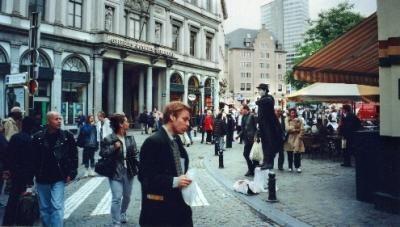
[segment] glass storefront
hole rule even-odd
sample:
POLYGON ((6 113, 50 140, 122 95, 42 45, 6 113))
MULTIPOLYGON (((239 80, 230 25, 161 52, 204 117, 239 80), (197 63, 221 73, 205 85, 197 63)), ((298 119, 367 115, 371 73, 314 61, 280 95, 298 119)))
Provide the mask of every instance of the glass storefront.
POLYGON ((87 84, 83 83, 63 81, 62 86, 62 107, 61 112, 63 119, 65 125, 71 125, 76 124, 76 121, 81 111, 86 116, 87 98, 87 84))

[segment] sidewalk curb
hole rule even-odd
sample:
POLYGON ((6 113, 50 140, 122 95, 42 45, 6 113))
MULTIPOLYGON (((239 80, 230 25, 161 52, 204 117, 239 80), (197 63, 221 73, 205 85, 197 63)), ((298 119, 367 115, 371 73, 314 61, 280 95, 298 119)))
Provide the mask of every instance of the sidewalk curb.
POLYGON ((254 196, 247 196, 239 193, 235 193, 232 189, 232 185, 235 184, 221 175, 223 174, 218 173, 218 169, 213 167, 211 163, 210 156, 209 156, 204 159, 204 165, 206 169, 210 174, 216 180, 220 183, 227 188, 227 190, 232 192, 233 195, 251 207, 268 220, 273 222, 281 226, 296 227, 308 227, 311 226, 297 219, 292 217, 281 211, 276 209, 271 206, 266 202, 258 199, 254 196))

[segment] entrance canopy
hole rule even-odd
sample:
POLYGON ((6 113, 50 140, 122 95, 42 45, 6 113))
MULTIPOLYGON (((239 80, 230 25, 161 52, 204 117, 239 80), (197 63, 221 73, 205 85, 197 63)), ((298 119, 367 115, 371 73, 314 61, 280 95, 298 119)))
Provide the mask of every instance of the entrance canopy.
POLYGON ((355 84, 333 83, 316 83, 297 91, 286 97, 292 101, 299 101, 297 102, 307 101, 335 102, 363 101, 377 101, 379 98, 379 88, 374 86, 360 85, 355 84))
POLYGON ((329 44, 305 60, 294 67, 294 79, 312 82, 341 83, 362 84, 377 86, 379 81, 378 77, 379 71, 378 42, 377 19, 376 12, 352 29, 329 44))

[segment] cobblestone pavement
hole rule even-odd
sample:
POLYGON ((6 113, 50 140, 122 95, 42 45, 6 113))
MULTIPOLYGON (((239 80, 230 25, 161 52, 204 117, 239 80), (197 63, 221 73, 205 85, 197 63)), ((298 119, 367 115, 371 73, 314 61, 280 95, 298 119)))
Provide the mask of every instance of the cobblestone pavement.
MULTIPOLYGON (((278 203, 266 203, 267 193, 260 193, 259 195, 250 197, 243 194, 244 200, 257 206, 264 208, 265 212, 270 212, 272 219, 282 225, 290 225, 297 226, 301 225, 324 226, 400 226, 400 216, 375 210, 372 204, 356 201, 355 168, 344 168, 340 166, 340 162, 327 159, 311 159, 307 157, 302 157, 302 173, 296 173, 287 171, 287 157, 285 157, 285 171, 275 170, 276 175, 278 191, 277 190, 278 203)), ((247 166, 243 157, 243 144, 233 143, 233 148, 227 150, 224 154, 224 169, 218 169, 218 157, 213 156, 214 152, 211 145, 203 145, 210 147, 202 150, 205 156, 205 165, 210 172, 228 187, 232 187, 233 183, 237 180, 247 178, 243 176, 247 169, 247 166)))
MULTIPOLYGON (((205 168, 203 154, 199 151, 204 148, 203 145, 196 144, 187 148, 191 160, 190 167, 195 169, 196 180, 209 204, 209 206, 201 207, 192 207, 194 226, 278 226, 257 212, 251 207, 239 199, 228 189, 214 179, 205 168)), ((84 178, 68 186, 66 192, 66 205, 68 200, 72 201, 66 208, 66 215, 70 213, 69 217, 65 219, 65 226, 110 226, 111 220, 109 212, 109 202, 110 198, 106 198, 109 190, 108 180, 96 176, 91 178, 84 178), (90 193, 93 184, 97 187, 90 193), (72 213, 71 208, 78 206, 72 213)), ((135 177, 130 206, 127 213, 129 221, 125 226, 139 226, 138 221, 140 210, 140 184, 135 177)), ((137 132, 133 133, 140 147, 146 136, 137 132)))

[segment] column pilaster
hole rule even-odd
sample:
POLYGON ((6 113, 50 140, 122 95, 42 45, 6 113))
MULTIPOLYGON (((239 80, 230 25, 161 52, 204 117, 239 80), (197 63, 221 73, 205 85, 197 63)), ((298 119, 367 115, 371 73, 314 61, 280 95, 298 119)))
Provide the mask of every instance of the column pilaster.
POLYGON ((148 66, 147 70, 146 87, 147 87, 146 92, 146 105, 147 111, 151 112, 152 110, 152 86, 153 82, 152 80, 153 72, 153 68, 152 66, 148 66))
POLYGON ((123 60, 121 59, 122 60, 118 60, 117 66, 116 79, 116 97, 115 102, 116 104, 115 109, 117 113, 122 113, 123 111, 123 60))

